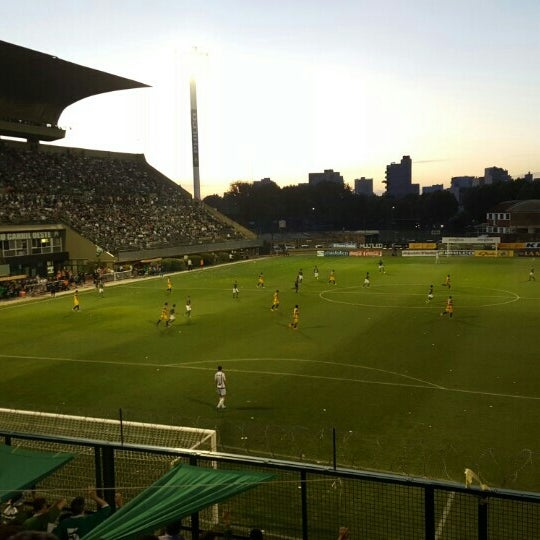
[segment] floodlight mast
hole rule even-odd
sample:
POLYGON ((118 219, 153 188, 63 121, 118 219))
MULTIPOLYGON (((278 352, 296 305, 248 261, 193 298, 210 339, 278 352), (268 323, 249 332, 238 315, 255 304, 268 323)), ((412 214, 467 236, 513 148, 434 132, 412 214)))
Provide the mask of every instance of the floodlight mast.
POLYGON ((196 200, 201 200, 200 189, 199 157, 198 127, 197 110, 196 82, 193 76, 190 81, 190 94, 191 116, 192 153, 193 171, 193 193, 196 200))
MULTIPOLYGON (((198 122, 197 100, 196 79, 195 75, 196 69, 194 69, 190 79, 190 96, 191 118, 192 150, 193 174, 193 195, 196 200, 201 201, 199 164, 199 145, 198 122)), ((199 51, 197 47, 193 47, 193 54, 194 64, 196 64, 198 56, 207 56, 207 54, 199 51)))

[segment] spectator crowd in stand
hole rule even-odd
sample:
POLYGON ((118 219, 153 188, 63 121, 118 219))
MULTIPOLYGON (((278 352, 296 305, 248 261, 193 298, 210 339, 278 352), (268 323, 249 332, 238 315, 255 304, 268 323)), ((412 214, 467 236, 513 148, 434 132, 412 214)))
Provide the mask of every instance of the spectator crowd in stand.
POLYGON ((34 296, 49 293, 53 296, 58 292, 66 291, 75 288, 84 284, 86 280, 86 276, 82 272, 76 273, 68 269, 63 269, 56 272, 56 274, 48 278, 36 277, 21 277, 13 276, 10 278, 0 280, 0 300, 12 299, 23 296, 34 296))
MULTIPOLYGON (((86 499, 81 496, 74 497, 68 505, 67 499, 60 499, 52 504, 34 492, 19 492, 2 507, 0 529, 0 540, 77 540, 84 537, 112 514, 113 510, 105 500, 99 496, 95 489, 88 487, 86 499)), ((225 512, 214 528, 201 532, 201 539, 210 540, 239 538, 233 534, 229 512, 225 512)), ((137 540, 186 540, 182 533, 182 521, 178 520, 169 524, 155 534, 144 534, 139 536, 137 540)), ((249 533, 249 540, 264 540, 264 532, 258 528, 252 528, 249 533)), ((123 507, 123 497, 118 492, 115 496, 115 509, 123 507)), ((338 540, 348 540, 348 530, 342 527, 338 540), (347 535, 341 535, 342 531, 347 531, 347 535)))
POLYGON ((123 158, 86 156, 81 152, 68 151, 60 153, 7 146, 0 141, 0 224, 65 223, 101 248, 113 254, 120 251, 148 249, 242 238, 241 234, 233 226, 221 221, 199 202, 194 200, 176 184, 153 169, 143 160, 134 156, 123 158))

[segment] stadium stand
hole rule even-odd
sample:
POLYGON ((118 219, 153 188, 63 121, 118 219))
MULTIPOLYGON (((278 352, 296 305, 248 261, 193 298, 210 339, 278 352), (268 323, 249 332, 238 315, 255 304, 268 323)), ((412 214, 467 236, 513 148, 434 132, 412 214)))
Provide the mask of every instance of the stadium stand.
POLYGON ((143 155, 115 153, 40 144, 64 138, 66 131, 58 126, 60 116, 66 107, 89 96, 111 91, 142 89, 146 84, 75 64, 41 52, 0 41, 0 69, 5 75, 0 82, 0 227, 4 242, 0 255, 11 274, 43 275, 45 265, 48 274, 66 265, 75 267, 82 261, 102 260, 121 262, 156 257, 184 255, 181 246, 205 245, 204 251, 223 250, 227 251, 244 247, 237 242, 246 239, 253 241, 256 235, 234 223, 199 201, 147 163, 143 155), (58 239, 53 249, 42 251, 39 246, 30 247, 29 237, 39 243, 39 235, 44 232, 58 239), (12 137, 27 141, 13 141, 12 137))
POLYGON ((84 152, 66 148, 64 152, 50 152, 43 146, 36 150, 4 144, 0 147, 0 224, 65 223, 106 251, 113 253, 123 250, 138 250, 204 242, 216 242, 243 237, 237 229, 211 212, 202 204, 192 199, 187 192, 148 165, 142 156, 125 154, 121 158, 88 156, 84 152))

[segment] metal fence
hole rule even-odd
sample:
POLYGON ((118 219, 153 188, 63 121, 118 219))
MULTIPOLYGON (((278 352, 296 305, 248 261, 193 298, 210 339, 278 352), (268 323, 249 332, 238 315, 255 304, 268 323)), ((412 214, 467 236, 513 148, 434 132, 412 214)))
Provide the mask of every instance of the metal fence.
POLYGON ((0 431, 0 438, 6 444, 24 448, 74 453, 77 457, 65 467, 40 483, 36 489, 47 497, 65 497, 69 499, 85 492, 88 485, 96 485, 106 499, 113 503, 115 491, 121 491, 127 502, 137 495, 166 472, 174 460, 179 459, 192 465, 233 470, 251 470, 276 474, 274 480, 192 516, 183 522, 192 539, 198 539, 202 530, 214 529, 219 535, 220 525, 216 518, 226 512, 230 514, 234 538, 246 538, 251 527, 257 527, 265 530, 265 539, 282 539, 323 540, 336 538, 339 526, 347 526, 351 532, 351 539, 374 540, 436 539, 441 540, 531 540, 540 538, 540 494, 496 489, 484 490, 453 483, 388 474, 213 452, 180 450, 155 446, 115 443, 78 438, 0 431))

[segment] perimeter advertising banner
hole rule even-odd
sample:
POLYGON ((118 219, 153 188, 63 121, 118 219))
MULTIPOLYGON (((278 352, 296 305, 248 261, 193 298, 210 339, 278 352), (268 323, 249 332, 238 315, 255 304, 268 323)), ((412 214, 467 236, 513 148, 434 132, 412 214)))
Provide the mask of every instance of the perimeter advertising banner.
POLYGON ((459 244, 500 244, 500 237, 486 237, 480 236, 482 237, 442 237, 442 243, 459 244))
POLYGON ((349 252, 349 256, 364 257, 382 257, 383 253, 382 254, 382 250, 354 250, 349 252))
POLYGON ((438 244, 434 243, 409 243, 408 248, 414 250, 425 250, 436 249, 438 244))
POLYGON ((341 250, 327 250, 327 251, 320 252, 322 251, 317 252, 317 254, 321 253, 324 255, 322 256, 340 257, 345 256, 349 256, 349 251, 341 250))
MULTIPOLYGON (((401 254, 402 254, 403 257, 409 257, 430 256, 437 256, 439 252, 435 250, 423 250, 415 249, 413 250, 403 250, 401 254)), ((445 254, 447 253, 442 253, 445 254)))
POLYGON ((474 250, 474 257, 489 257, 493 258, 502 257, 513 257, 513 250, 474 250))

